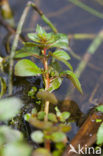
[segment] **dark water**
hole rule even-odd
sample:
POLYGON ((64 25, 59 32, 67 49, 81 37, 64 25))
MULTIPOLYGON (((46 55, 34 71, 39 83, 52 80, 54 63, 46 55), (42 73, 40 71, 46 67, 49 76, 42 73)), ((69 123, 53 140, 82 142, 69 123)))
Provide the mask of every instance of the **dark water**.
MULTIPOLYGON (((59 32, 69 34, 81 33, 98 34, 98 33, 103 27, 103 20, 93 15, 74 5, 68 0, 37 0, 35 1, 45 14, 54 24, 58 30, 59 32)), ((87 113, 90 109, 90 108, 94 106, 90 100, 89 100, 95 88, 96 92, 94 95, 93 100, 96 100, 97 102, 102 101, 102 94, 103 90, 102 83, 103 85, 102 75, 103 75, 102 71, 97 71, 94 67, 94 69, 87 66, 86 68, 81 75, 80 80, 84 93, 85 94, 81 96, 77 91, 70 97, 69 98, 77 103, 80 109, 83 113, 87 113)), ((24 25, 24 27, 23 32, 27 33, 25 32, 35 31, 36 24, 38 23, 45 27, 48 31, 49 29, 37 14, 37 13, 32 10, 30 10, 30 12, 24 25)), ((70 45, 73 50, 76 53, 80 56, 83 56, 85 53, 92 40, 77 40, 71 39, 70 41, 70 45)), ((15 20, 16 24, 17 24, 24 9, 28 1, 26 0, 10 0, 11 7, 13 10, 15 20)), ((90 61, 90 63, 91 63, 101 69, 103 69, 103 53, 102 55, 103 44, 101 44, 101 46, 97 49, 96 53, 92 57, 90 61)), ((59 90, 55 92, 55 93, 60 101, 63 101, 66 94, 67 94, 70 84, 68 80, 64 80, 62 85, 59 90)), ((0 52, 2 56, 5 56, 6 54, 4 43, 7 32, 1 25, 0 27, 0 52)), ((95 0, 84 0, 82 1, 86 4, 102 13, 103 11, 103 5, 101 5, 95 0)), ((71 63, 75 71, 79 63, 79 61, 78 60, 72 57, 71 58, 71 63)), ((17 78, 16 80, 18 83, 16 87, 14 93, 18 92, 19 85, 19 81, 17 78)), ((31 79, 26 81, 26 83, 31 82, 29 87, 28 88, 29 90, 33 83, 31 79)), ((21 95, 21 90, 20 93, 21 95)))

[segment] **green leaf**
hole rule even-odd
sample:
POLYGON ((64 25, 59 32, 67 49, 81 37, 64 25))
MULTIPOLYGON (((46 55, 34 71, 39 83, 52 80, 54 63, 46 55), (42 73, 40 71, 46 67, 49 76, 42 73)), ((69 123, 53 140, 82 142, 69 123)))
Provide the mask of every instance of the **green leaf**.
POLYGON ((69 54, 62 50, 57 50, 52 54, 55 56, 59 59, 70 60, 70 56, 68 55, 69 54))
POLYGON ((63 112, 62 114, 61 112, 60 121, 65 122, 65 120, 66 120, 70 117, 70 113, 68 112, 63 112))
POLYGON ((101 112, 103 112, 103 105, 101 105, 96 108, 96 109, 101 112))
POLYGON ((60 33, 59 33, 55 35, 56 41, 50 45, 50 48, 54 47, 63 49, 68 50, 68 44, 69 44, 68 40, 68 36, 64 34, 60 33))
POLYGON ((41 91, 37 93, 37 98, 41 98, 40 99, 48 101, 53 104, 57 104, 58 102, 56 96, 52 93, 47 92, 49 91, 41 91))
POLYGON ((73 71, 73 69, 70 63, 68 62, 63 58, 57 57, 56 54, 55 56, 53 52, 53 54, 51 53, 49 54, 58 60, 62 62, 69 68, 70 68, 71 71, 73 71))
POLYGON ((66 77, 71 80, 74 85, 78 90, 79 92, 80 90, 81 95, 83 93, 80 82, 79 81, 75 74, 71 71, 68 70, 63 72, 59 75, 66 77))
POLYGON ((29 121, 30 117, 31 119, 31 115, 32 114, 28 113, 24 115, 24 119, 25 121, 29 121))
POLYGON ((62 61, 72 72, 73 70, 73 69, 70 63, 63 59, 61 60, 59 61, 62 61))
POLYGON ((52 121, 53 122, 57 122, 57 119, 55 114, 53 113, 49 113, 48 116, 48 120, 52 121))
POLYGON ((6 90, 6 83, 4 79, 0 77, 0 86, 1 90, 0 94, 0 98, 5 94, 6 90))
POLYGON ((36 31, 37 34, 44 35, 46 34, 46 32, 41 26, 37 24, 36 31))
POLYGON ((47 149, 43 148, 39 148, 37 149, 33 152, 32 156, 53 156, 51 154, 47 149))
POLYGON ((21 49, 17 51, 16 52, 15 58, 21 58, 31 56, 35 56, 33 57, 38 56, 36 57, 40 56, 40 49, 38 47, 30 46, 32 47, 24 45, 25 46, 21 49))
POLYGON ((61 113, 59 109, 57 108, 59 107, 55 107, 55 109, 57 117, 60 117, 61 115, 61 113))
POLYGON ((27 59, 23 59, 23 60, 18 61, 16 65, 15 66, 15 75, 18 76, 34 76, 42 74, 41 73, 41 72, 40 68, 35 65, 37 64, 35 64, 31 61, 27 59))
POLYGON ((7 144, 4 148, 3 152, 3 156, 8 156, 8 154, 11 156, 30 156, 32 151, 31 147, 24 143, 14 143, 16 144, 12 143, 14 144, 7 144))
POLYGON ((61 132, 54 132, 53 134, 52 132, 51 139, 52 141, 57 143, 60 142, 64 141, 64 140, 66 137, 65 133, 61 132))
POLYGON ((50 122, 41 121, 34 117, 32 117, 32 119, 31 117, 29 121, 34 127, 44 130, 51 129, 53 126, 54 125, 50 122))
POLYGON ((71 129, 71 128, 70 124, 67 124, 67 125, 63 123, 61 125, 60 123, 58 127, 60 130, 61 131, 65 133, 69 132, 71 129))
POLYGON ((40 43, 40 39, 36 33, 28 33, 28 38, 35 42, 40 43))
POLYGON ((60 150, 59 151, 64 149, 65 148, 65 144, 63 142, 61 143, 56 143, 55 147, 56 145, 56 149, 60 150))
POLYGON ((33 97, 36 93, 37 91, 37 87, 33 86, 29 92, 28 91, 28 96, 29 96, 33 97))
POLYGON ((97 134, 97 143, 98 145, 103 144, 103 123, 102 123, 99 128, 97 134))
POLYGON ((32 140, 37 143, 42 143, 44 140, 44 136, 43 132, 38 130, 38 131, 33 132, 31 135, 32 140))
POLYGON ((58 62, 53 56, 52 61, 50 65, 53 69, 54 70, 58 73, 62 71, 62 67, 60 63, 59 64, 59 60, 58 62))
POLYGON ((4 121, 9 120, 15 116, 19 113, 19 111, 23 105, 22 101, 19 99, 15 97, 9 97, 11 98, 7 98, 0 100, 0 121, 4 121))
POLYGON ((55 78, 50 84, 48 91, 51 92, 52 92, 60 87, 62 83, 62 79, 60 78, 55 78))
POLYGON ((37 118, 40 120, 44 120, 45 114, 45 112, 41 111, 39 112, 38 113, 37 118))
POLYGON ((37 109, 35 108, 32 109, 32 114, 35 115, 37 114, 37 109))
POLYGON ((55 150, 54 152, 53 150, 53 156, 61 156, 62 155, 62 151, 55 150))
POLYGON ((13 130, 13 129, 7 126, 0 126, 0 146, 2 144, 13 143, 18 141, 22 141, 23 140, 23 136, 21 132, 17 130, 13 130), (1 136, 3 138, 1 142, 1 136))

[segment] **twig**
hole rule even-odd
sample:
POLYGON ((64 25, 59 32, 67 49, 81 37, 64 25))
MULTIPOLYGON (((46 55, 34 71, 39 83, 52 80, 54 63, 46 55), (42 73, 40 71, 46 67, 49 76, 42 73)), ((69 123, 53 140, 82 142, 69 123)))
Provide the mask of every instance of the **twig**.
POLYGON ((17 46, 19 38, 19 36, 21 32, 24 22, 30 8, 30 5, 29 4, 31 3, 29 2, 24 10, 19 22, 18 25, 15 38, 14 39, 12 47, 10 56, 10 60, 9 65, 10 63, 9 72, 9 82, 8 91, 10 96, 12 93, 12 83, 13 69, 14 59, 13 61, 15 54, 15 53, 17 46))
POLYGON ((103 19, 103 14, 88 6, 82 2, 81 2, 78 0, 68 0, 71 2, 83 9, 88 12, 91 13, 91 14, 103 19))
POLYGON ((55 32, 53 33, 57 33, 58 32, 56 28, 48 18, 46 17, 42 11, 43 10, 41 10, 37 7, 35 3, 31 3, 30 5, 32 6, 34 10, 38 13, 45 23, 49 25, 49 27, 55 32))
MULTIPOLYGON (((31 18, 31 21, 29 26, 30 28, 34 29, 35 25, 37 22, 40 16, 39 15, 36 11, 36 13, 34 12, 31 18)), ((40 7, 40 0, 36 0, 38 1, 35 1, 36 5, 40 7)), ((33 31, 34 31, 35 30, 33 30, 33 31)))

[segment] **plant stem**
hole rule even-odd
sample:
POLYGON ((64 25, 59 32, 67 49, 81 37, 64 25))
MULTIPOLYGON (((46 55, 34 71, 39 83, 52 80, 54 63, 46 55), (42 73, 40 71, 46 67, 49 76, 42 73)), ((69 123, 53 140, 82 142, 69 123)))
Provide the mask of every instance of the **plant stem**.
MULTIPOLYGON (((50 82, 49 78, 48 67, 48 62, 46 56, 46 50, 45 48, 42 52, 44 56, 43 61, 45 74, 44 75, 45 86, 45 90, 48 90, 49 86, 49 80, 50 82)), ((49 107, 49 101, 45 101, 45 106, 44 110, 46 114, 45 117, 45 119, 43 120, 48 121, 48 117, 49 107)))
POLYGON ((32 5, 33 9, 35 9, 35 10, 40 16, 47 25, 48 23, 48 26, 52 29, 54 33, 57 33, 58 32, 56 28, 50 20, 46 17, 42 11, 43 10, 41 10, 37 7, 35 3, 31 3, 31 7, 32 5))
POLYGON ((17 47, 20 34, 24 23, 25 19, 27 16, 28 12, 30 8, 30 7, 28 4, 24 10, 19 22, 16 33, 15 40, 14 38, 13 44, 11 50, 10 58, 9 65, 10 63, 9 72, 9 87, 8 85, 9 89, 8 87, 9 91, 9 95, 13 94, 12 93, 12 83, 13 69, 14 59, 13 61, 15 54, 15 52, 17 47))
POLYGON ((78 0, 68 0, 71 2, 83 9, 88 12, 91 13, 91 14, 96 16, 102 19, 103 19, 103 14, 92 8, 82 2, 78 0))

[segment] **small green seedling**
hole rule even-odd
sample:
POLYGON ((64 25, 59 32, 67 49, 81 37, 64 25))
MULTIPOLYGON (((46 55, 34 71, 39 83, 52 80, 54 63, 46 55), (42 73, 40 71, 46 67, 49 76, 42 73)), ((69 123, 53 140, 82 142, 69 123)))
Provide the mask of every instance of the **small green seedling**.
MULTIPOLYGON (((46 115, 44 111, 41 111, 37 112, 36 108, 33 109, 31 113, 27 113, 24 117, 24 119, 32 124, 32 126, 36 127, 36 129, 39 129, 33 132, 32 131, 31 137, 32 141, 37 142, 35 143, 41 144, 41 143, 45 145, 45 149, 44 147, 43 149, 49 152, 47 153, 50 154, 49 151, 51 151, 51 146, 49 145, 54 144, 55 146, 55 147, 52 153, 53 155, 54 156, 55 156, 55 153, 58 153, 58 156, 60 156, 63 152, 67 142, 67 138, 66 133, 70 131, 71 129, 70 123, 66 124, 66 120, 67 122, 70 115, 70 113, 68 112, 60 112, 60 111, 56 106, 55 108, 56 114, 54 113, 48 113, 48 121, 45 122, 44 120, 46 115), (57 152, 59 149, 59 153, 57 152)), ((35 152, 39 151, 39 148, 35 151, 35 152)))
POLYGON ((23 48, 16 52, 16 54, 15 58, 24 58, 30 56, 32 56, 36 58, 41 62, 42 62, 43 66, 42 68, 39 68, 35 63, 28 59, 22 59, 16 63, 15 68, 15 75, 18 76, 26 77, 29 76, 38 76, 42 75, 44 83, 45 89, 44 87, 44 91, 37 93, 37 96, 45 101, 44 111, 46 115, 45 116, 45 121, 49 120, 48 119, 49 105, 49 103, 53 103, 56 104, 57 102, 55 95, 52 92, 60 87, 62 83, 64 77, 69 78, 77 89, 82 93, 82 89, 79 81, 73 71, 73 69, 71 65, 68 61, 70 60, 70 55, 65 51, 68 50, 68 38, 65 34, 59 33, 56 34, 51 32, 49 33, 46 32, 41 26, 37 25, 36 32, 34 33, 29 33, 28 35, 29 39, 33 41, 34 42, 25 42, 23 48), (65 71, 63 71, 61 70, 59 62, 61 62, 65 64, 69 69, 65 71))

